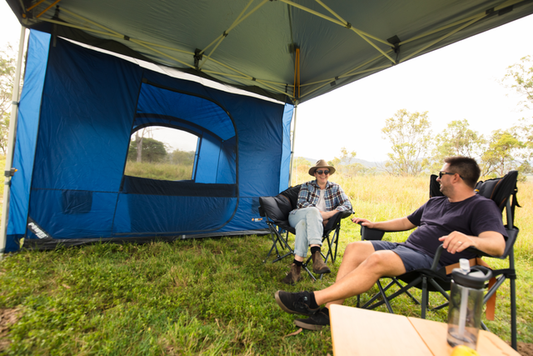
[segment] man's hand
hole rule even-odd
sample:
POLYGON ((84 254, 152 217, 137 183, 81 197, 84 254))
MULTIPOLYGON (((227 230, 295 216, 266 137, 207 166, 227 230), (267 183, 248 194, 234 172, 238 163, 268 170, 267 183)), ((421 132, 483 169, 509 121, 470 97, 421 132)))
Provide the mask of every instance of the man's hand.
POLYGON ((338 210, 330 210, 332 211, 323 212, 325 211, 320 211, 320 213, 324 221, 328 220, 330 218, 335 215, 335 214, 339 212, 338 210))
POLYGON ((372 222, 366 219, 354 217, 352 218, 352 222, 360 224, 363 226, 373 229, 377 229, 385 231, 404 231, 409 230, 415 227, 406 217, 380 222, 372 222))
POLYGON ((363 218, 353 217, 352 220, 353 223, 356 223, 369 228, 373 228, 374 224, 374 223, 368 220, 363 218))
POLYGON ((486 231, 479 234, 479 236, 469 236, 459 232, 455 231, 448 235, 440 237, 439 240, 443 242, 443 247, 452 254, 463 251, 469 247, 473 247, 477 249, 493 256, 500 256, 503 254, 505 247, 505 240, 502 234, 494 231, 486 231))
POLYGON ((439 241, 443 242, 443 246, 449 253, 454 254, 457 252, 462 252, 467 248, 471 246, 475 246, 474 241, 468 236, 460 232, 454 231, 448 235, 440 237, 439 241))

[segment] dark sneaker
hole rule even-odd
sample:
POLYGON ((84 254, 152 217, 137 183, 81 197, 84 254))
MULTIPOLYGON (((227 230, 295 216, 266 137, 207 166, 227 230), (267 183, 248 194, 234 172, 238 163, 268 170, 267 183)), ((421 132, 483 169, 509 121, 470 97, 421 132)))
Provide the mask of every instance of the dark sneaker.
POLYGON ((329 309, 324 307, 320 309, 317 313, 311 316, 307 319, 298 319, 294 320, 295 325, 299 327, 304 329, 316 331, 321 330, 325 326, 330 326, 329 309))
POLYGON ((315 308, 311 308, 309 307, 311 292, 304 291, 304 292, 293 293, 282 291, 277 291, 275 294, 275 298, 278 305, 285 311, 292 314, 300 314, 310 316, 316 313, 319 309, 319 307, 315 308))
POLYGON ((290 272, 287 273, 287 274, 282 280, 283 283, 291 285, 294 285, 302 279, 301 272, 301 266, 297 266, 294 262, 293 264, 292 262, 290 272))

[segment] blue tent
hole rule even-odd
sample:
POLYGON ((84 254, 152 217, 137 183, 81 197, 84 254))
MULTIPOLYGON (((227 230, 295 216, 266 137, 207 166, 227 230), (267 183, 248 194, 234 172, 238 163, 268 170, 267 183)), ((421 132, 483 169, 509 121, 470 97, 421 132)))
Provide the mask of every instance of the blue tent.
POLYGON ((178 79, 159 70, 149 70, 137 63, 88 48, 33 30, 30 37, 24 87, 21 97, 13 165, 17 170, 11 181, 11 197, 7 235, 6 252, 18 250, 20 239, 24 237, 24 245, 36 248, 53 248, 58 244, 73 245, 102 240, 127 240, 140 241, 155 237, 168 238, 190 238, 210 236, 239 235, 266 232, 266 224, 260 219, 257 208, 259 196, 274 195, 288 186, 290 153, 290 127, 293 109, 292 105, 248 93, 234 93, 218 89, 190 80, 178 79), (198 138, 191 180, 161 180, 129 176, 124 173, 131 135, 137 130, 153 125, 169 127, 193 134, 198 138))

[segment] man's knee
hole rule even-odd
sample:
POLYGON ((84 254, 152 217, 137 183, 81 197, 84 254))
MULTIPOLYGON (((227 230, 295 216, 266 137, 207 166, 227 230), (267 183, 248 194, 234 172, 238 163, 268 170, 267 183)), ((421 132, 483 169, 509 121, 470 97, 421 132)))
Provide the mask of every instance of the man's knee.
POLYGON ((405 273, 405 268, 401 259, 397 254, 391 251, 385 250, 381 250, 370 254, 364 261, 365 268, 369 270, 382 275, 393 276, 405 273))
POLYGON ((356 241, 348 244, 345 250, 345 255, 350 254, 365 255, 369 255, 375 251, 371 243, 366 241, 356 241))

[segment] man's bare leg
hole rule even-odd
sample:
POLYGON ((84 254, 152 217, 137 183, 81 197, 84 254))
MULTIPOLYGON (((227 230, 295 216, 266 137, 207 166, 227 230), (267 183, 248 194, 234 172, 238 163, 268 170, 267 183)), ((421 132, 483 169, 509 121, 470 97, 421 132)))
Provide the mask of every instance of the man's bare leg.
MULTIPOLYGON (((372 253, 362 262, 354 268, 358 258, 354 257, 348 259, 348 263, 343 270, 339 270, 339 274, 343 273, 343 275, 337 277, 337 281, 331 286, 323 290, 313 292, 317 305, 328 304, 342 304, 345 298, 351 297, 365 292, 371 288, 381 276, 396 276, 405 273, 405 268, 401 259, 397 254, 389 250, 380 250, 372 253)), ((367 251, 363 248, 361 252, 364 255, 367 251)))

